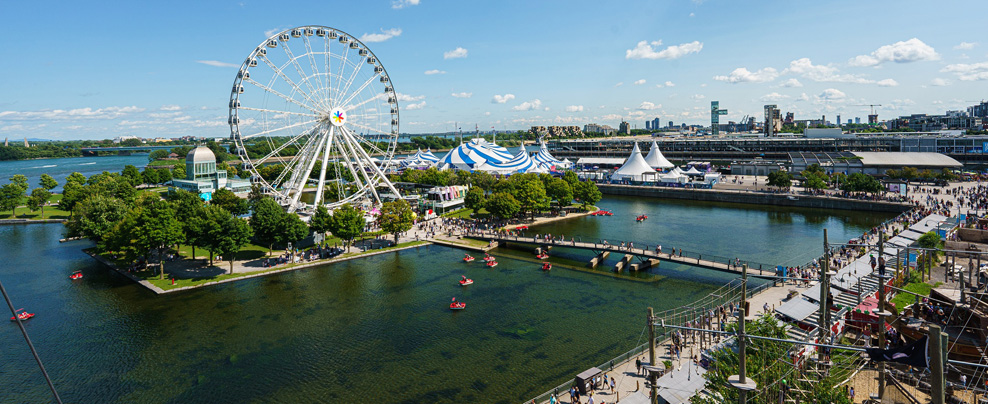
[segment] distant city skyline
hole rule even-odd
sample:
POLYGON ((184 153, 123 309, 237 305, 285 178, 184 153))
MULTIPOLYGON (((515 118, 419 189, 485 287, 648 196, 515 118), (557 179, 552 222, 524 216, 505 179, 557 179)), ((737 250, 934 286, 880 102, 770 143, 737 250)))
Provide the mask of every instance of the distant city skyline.
POLYGON ((746 115, 762 121, 764 105, 773 104, 803 120, 825 116, 866 121, 870 104, 883 104, 876 110, 881 120, 914 113, 942 114, 948 110, 963 110, 985 98, 988 88, 988 46, 978 42, 981 17, 988 8, 983 2, 963 1, 939 8, 921 1, 745 2, 702 0, 661 2, 629 1, 607 4, 573 1, 475 3, 431 0, 407 0, 331 3, 296 2, 262 3, 245 0, 220 2, 122 3, 5 3, 5 62, 0 67, 0 138, 107 139, 118 137, 228 137, 227 104, 237 69, 252 49, 271 35, 298 25, 324 25, 343 30, 367 43, 387 69, 399 97, 401 133, 520 129, 535 126, 600 124, 617 128, 622 120, 642 129, 647 121, 710 125, 710 100, 729 111, 720 122, 739 121, 746 115))

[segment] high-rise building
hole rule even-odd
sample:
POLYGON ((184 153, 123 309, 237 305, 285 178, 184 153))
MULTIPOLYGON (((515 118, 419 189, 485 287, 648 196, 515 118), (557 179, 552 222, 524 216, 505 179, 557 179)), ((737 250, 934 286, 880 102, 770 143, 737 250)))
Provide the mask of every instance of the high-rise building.
POLYGON ((841 126, 841 117, 838 113, 836 121, 837 126, 841 126))
POLYGON ((630 125, 627 121, 622 121, 619 125, 619 133, 623 134, 630 135, 631 131, 630 125))
POLYGON ((793 125, 794 123, 794 113, 792 112, 787 112, 785 116, 784 123, 784 124, 793 125))
POLYGON ((967 111, 968 111, 967 115, 971 117, 975 117, 988 118, 988 102, 983 101, 977 105, 968 108, 967 111))
POLYGON ((645 129, 647 130, 651 130, 651 121, 647 120, 645 122, 645 129))
POLYGON ((657 117, 651 121, 651 129, 655 131, 662 129, 661 128, 661 123, 660 119, 657 117))
POLYGON ((861 122, 861 121, 860 117, 855 117, 854 119, 854 123, 856 124, 860 124, 861 122))
POLYGON ((720 128, 719 119, 719 115, 725 115, 729 112, 725 109, 723 110, 719 108, 719 101, 711 101, 711 135, 715 136, 719 135, 719 126, 720 128))
POLYGON ((878 123, 878 115, 876 114, 869 114, 868 117, 868 123, 869 125, 873 125, 878 123))
POLYGON ((848 118, 846 123, 849 125, 852 124, 852 119, 848 118))
POLYGON ((669 121, 668 124, 668 128, 674 128, 675 125, 674 125, 673 121, 669 121))
POLYGON ((782 128, 781 110, 774 104, 764 105, 765 120, 764 123, 764 132, 767 137, 776 136, 782 128))

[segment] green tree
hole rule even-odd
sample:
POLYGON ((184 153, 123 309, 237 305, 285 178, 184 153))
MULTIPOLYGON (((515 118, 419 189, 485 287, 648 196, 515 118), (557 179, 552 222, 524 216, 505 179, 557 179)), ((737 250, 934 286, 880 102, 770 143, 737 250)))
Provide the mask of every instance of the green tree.
POLYGON ((120 146, 129 147, 134 147, 143 145, 143 142, 139 139, 127 139, 120 142, 120 146))
POLYGON ((0 188, 0 211, 11 210, 11 216, 14 216, 14 211, 19 204, 24 192, 17 184, 9 183, 0 188))
POLYGON ((131 183, 136 185, 144 183, 144 178, 136 167, 132 165, 126 165, 122 171, 120 176, 127 178, 131 183))
POLYGON ((41 217, 44 218, 44 207, 52 196, 51 192, 44 188, 39 187, 34 189, 29 197, 28 196, 27 205, 31 211, 35 211, 41 208, 41 217))
POLYGON ((97 194, 89 197, 75 205, 70 218, 66 224, 70 233, 87 238, 98 244, 104 244, 107 234, 127 215, 128 211, 124 202, 116 198, 97 194))
POLYGON ((580 201, 584 208, 594 205, 602 199, 602 195, 596 183, 589 181, 578 182, 574 190, 574 197, 580 201))
POLYGON ((900 178, 906 180, 912 180, 918 178, 919 174, 918 170, 914 167, 903 167, 900 171, 900 178))
POLYGON ((149 161, 153 161, 167 158, 169 155, 169 150, 158 149, 150 152, 148 158, 149 161))
POLYGON ((507 219, 516 215, 521 209, 521 205, 510 193, 502 192, 497 192, 488 197, 486 209, 494 216, 503 219, 507 219))
POLYGON ((344 241, 344 243, 348 251, 355 238, 362 234, 366 224, 363 213, 349 204, 344 204, 335 210, 332 215, 332 219, 330 223, 330 230, 332 234, 344 241))
POLYGON ((577 175, 574 171, 566 171, 563 176, 562 179, 568 183, 572 189, 573 187, 574 189, 575 185, 579 182, 579 179, 577 175))
POLYGON ((827 188, 826 175, 821 171, 810 171, 809 169, 804 171, 800 174, 802 174, 804 178, 803 185, 805 188, 814 189, 823 189, 827 188))
POLYGON ((932 252, 938 256, 939 254, 939 250, 943 248, 944 243, 940 236, 934 231, 929 231, 920 236, 917 240, 918 245, 922 248, 929 249, 933 249, 937 251, 932 252))
POLYGON ((76 205, 77 204, 85 199, 88 195, 88 191, 84 186, 77 182, 73 181, 67 181, 62 190, 62 197, 59 201, 58 206, 62 210, 73 212, 76 205))
MULTIPOLYGON (((217 215, 210 233, 212 241, 211 243, 216 253, 221 255, 230 264, 230 273, 233 274, 233 264, 241 248, 249 242, 253 234, 252 230, 247 222, 226 212, 222 215, 217 215)), ((223 211, 220 207, 218 210, 223 211)))
POLYGON ((528 178, 524 179, 516 186, 514 195, 520 204, 523 211, 530 213, 533 219, 537 212, 548 209, 550 204, 550 199, 547 195, 541 180, 537 178, 528 178))
POLYGON ((131 213, 135 216, 132 232, 135 247, 140 251, 149 254, 153 251, 158 252, 160 258, 160 279, 164 279, 164 260, 163 253, 166 248, 184 242, 184 234, 181 223, 178 219, 172 204, 155 196, 150 196, 131 213))
POLYGON ((84 185, 87 179, 84 175, 78 172, 74 172, 66 178, 66 185, 71 183, 75 183, 79 185, 84 185))
POLYGON ((158 170, 150 167, 145 167, 143 171, 142 170, 143 183, 150 185, 154 185, 159 183, 158 170))
POLYGON ((264 196, 261 186, 258 184, 253 184, 247 198, 249 207, 252 211, 256 209, 256 205, 264 196))
POLYGON ((50 191, 58 186, 58 182, 54 178, 47 174, 42 174, 39 181, 39 185, 46 190, 50 191))
POLYGON ((783 189, 787 189, 791 187, 792 183, 792 175, 787 171, 781 170, 776 171, 768 173, 768 185, 777 187, 783 189))
POLYGON ((325 243, 325 234, 330 231, 332 216, 324 205, 319 205, 316 210, 310 221, 310 226, 311 230, 324 236, 322 241, 320 243, 320 248, 325 243))
POLYGON ((476 212, 485 206, 486 202, 485 194, 484 190, 479 187, 473 187, 466 194, 464 203, 465 207, 472 210, 476 212))
POLYGON ((25 193, 29 187, 29 185, 27 177, 21 174, 14 174, 10 179, 11 183, 13 183, 22 188, 25 193))
POLYGON ((185 236, 185 242, 192 247, 192 259, 196 260, 196 247, 204 246, 208 241, 208 232, 211 224, 205 214, 205 206, 204 202, 198 195, 191 192, 179 189, 168 193, 167 198, 173 204, 177 217, 182 221, 182 230, 185 236))
POLYGON ((156 170, 157 172, 157 179, 159 183, 169 183, 172 179, 172 174, 170 170, 166 168, 160 168, 156 170))
POLYGON ((410 230, 414 224, 414 215, 410 206, 406 200, 398 200, 397 201, 387 202, 383 203, 377 221, 382 230, 393 235, 395 245, 397 245, 400 233, 410 230))
POLYGON ((546 193, 550 199, 555 200, 559 209, 569 205, 572 201, 574 195, 569 183, 563 179, 555 178, 551 180, 546 188, 546 193))
POLYGON ((274 245, 278 240, 279 234, 282 230, 281 227, 283 224, 282 216, 284 212, 281 206, 274 199, 266 197, 259 200, 256 205, 250 221, 250 225, 253 231, 255 239, 263 245, 267 245, 272 250, 274 245))
POLYGON ((172 178, 175 179, 186 179, 187 175, 186 173, 185 166, 181 165, 175 165, 173 169, 171 170, 172 172, 172 178))
POLYGON ((277 242, 280 244, 286 245, 290 243, 295 246, 297 246, 298 242, 310 234, 309 232, 309 228, 300 218, 297 214, 293 213, 283 212, 280 220, 281 222, 281 230, 277 236, 277 242))
POLYGON ((882 191, 881 183, 876 179, 869 175, 861 173, 853 173, 846 178, 840 185, 840 189, 849 192, 861 192, 876 193, 882 191))
POLYGON ((239 216, 248 213, 249 209, 247 201, 244 199, 239 197, 230 190, 225 188, 222 188, 213 193, 210 204, 221 207, 235 216, 239 216))

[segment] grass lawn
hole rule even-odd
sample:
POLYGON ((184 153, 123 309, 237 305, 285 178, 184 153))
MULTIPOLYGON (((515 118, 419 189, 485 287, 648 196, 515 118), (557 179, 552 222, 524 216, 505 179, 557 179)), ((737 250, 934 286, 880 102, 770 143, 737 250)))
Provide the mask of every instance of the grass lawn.
MULTIPOLYGON (((230 279, 282 270, 309 263, 279 265, 259 271, 255 271, 220 275, 212 277, 190 278, 182 279, 176 278, 173 286, 171 279, 159 279, 160 273, 156 271, 147 270, 136 273, 138 277, 164 290, 169 290, 184 287, 200 285, 206 283, 230 279)), ((412 241, 388 248, 343 254, 333 259, 357 257, 363 255, 413 246, 428 244, 424 241, 412 241)), ((254 255, 261 254, 254 258, 260 258, 266 252, 267 248, 251 245, 247 245, 238 255, 239 260, 245 253, 254 255)), ((215 263, 220 268, 229 268, 228 263, 224 261, 215 263)), ((187 252, 191 257, 191 248, 187 252)), ((180 252, 181 253, 185 250, 184 245, 180 252)), ((281 251, 273 251, 278 255, 281 251)), ((117 264, 126 266, 123 262, 117 264)))
POLYGON ((442 214, 442 217, 455 218, 467 219, 478 218, 485 218, 491 215, 485 208, 483 208, 476 212, 476 217, 471 216, 475 211, 471 209, 464 208, 442 214))
POLYGON ((40 208, 38 211, 31 212, 28 208, 23 206, 16 209, 17 216, 13 218, 11 210, 0 211, 0 218, 11 219, 68 219, 69 215, 69 212, 56 208, 58 207, 53 205, 44 207, 44 216, 42 217, 40 208))
MULTIPOLYGON (((937 282, 933 285, 921 282, 907 284, 903 289, 912 292, 921 296, 928 296, 932 288, 937 287, 943 283, 941 282, 937 282)), ((901 310, 915 302, 915 295, 911 294, 912 293, 899 292, 890 302, 895 305, 896 309, 901 311, 901 310)))
POLYGON ((474 247, 483 248, 489 246, 488 242, 467 238, 457 240, 453 241, 448 241, 457 244, 461 244, 474 247))
MULTIPOLYGON (((269 251, 271 252, 271 256, 277 256, 283 253, 285 250, 270 250, 266 247, 252 244, 248 244, 241 249, 237 255, 237 261, 258 259, 267 256, 269 251)), ((192 246, 185 245, 181 245, 178 251, 178 254, 183 257, 188 259, 192 259, 192 246)), ((210 253, 205 249, 198 246, 195 250, 197 259, 208 259, 210 253)))
POLYGON ((165 166, 173 167, 177 165, 184 165, 184 161, 178 160, 156 160, 149 163, 148 166, 154 167, 158 167, 165 166))

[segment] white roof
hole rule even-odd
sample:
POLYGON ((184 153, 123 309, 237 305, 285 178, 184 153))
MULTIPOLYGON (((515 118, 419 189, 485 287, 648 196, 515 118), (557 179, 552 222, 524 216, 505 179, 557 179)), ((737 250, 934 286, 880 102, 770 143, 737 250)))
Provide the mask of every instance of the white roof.
POLYGON ((654 171, 645 161, 636 142, 629 158, 625 161, 624 165, 614 172, 611 177, 611 180, 620 180, 628 178, 640 177, 644 173, 654 171))
POLYGON ((646 163, 653 168, 671 168, 675 166, 666 159, 659 149, 657 143, 653 140, 648 154, 645 158, 646 163))
POLYGON ((577 164, 584 165, 616 165, 623 164, 625 159, 618 158, 596 157, 583 157, 577 159, 577 164))
POLYGON ((850 152, 855 156, 860 158, 861 162, 864 166, 901 166, 924 167, 962 167, 962 164, 956 160, 943 154, 930 152, 850 152))
POLYGON ((684 173, 684 174, 689 175, 702 175, 703 173, 695 168, 696 167, 691 167, 689 170, 684 173))

